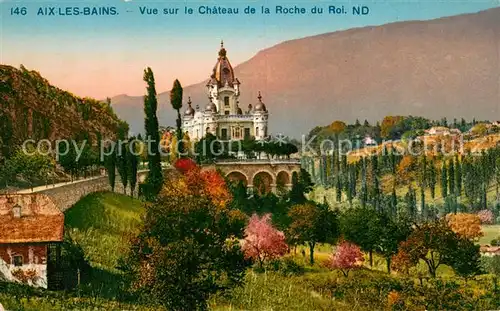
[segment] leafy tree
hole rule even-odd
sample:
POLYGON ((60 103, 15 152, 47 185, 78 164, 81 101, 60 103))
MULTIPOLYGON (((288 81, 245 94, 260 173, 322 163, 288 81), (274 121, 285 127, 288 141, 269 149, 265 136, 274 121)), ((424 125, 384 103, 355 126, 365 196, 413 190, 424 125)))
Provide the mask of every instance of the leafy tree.
POLYGON ((192 170, 184 175, 174 171, 168 173, 167 180, 155 203, 149 204, 141 231, 132 241, 130 251, 122 265, 132 292, 163 305, 170 310, 208 310, 207 301, 211 295, 228 290, 237 285, 242 284, 247 264, 237 238, 241 236, 245 218, 239 211, 229 209, 225 200, 219 199, 224 190, 228 196, 226 184, 213 183, 213 175, 218 173, 203 174, 200 170, 192 170))
POLYGON ((373 208, 367 207, 357 207, 347 210, 342 214, 340 219, 341 231, 345 239, 359 246, 364 252, 368 252, 369 254, 370 265, 373 266, 373 252, 379 250, 379 244, 383 229, 383 225, 381 224, 379 214, 373 208))
POLYGON ((456 247, 448 249, 448 255, 451 259, 451 266, 456 273, 466 279, 472 277, 481 273, 481 255, 479 250, 480 246, 475 244, 474 242, 467 239, 461 238, 456 243, 456 247))
POLYGON ((305 194, 309 193, 313 188, 314 184, 311 179, 311 175, 304 169, 301 168, 299 174, 295 172, 292 173, 292 187, 289 195, 291 203, 297 204, 301 204, 307 201, 305 194))
POLYGON ((291 222, 288 231, 289 236, 295 241, 302 244, 306 244, 309 246, 310 264, 314 265, 314 249, 317 243, 326 243, 324 242, 334 243, 339 236, 339 231, 338 218, 336 212, 329 210, 328 205, 316 205, 312 203, 306 203, 304 204, 292 206, 288 214, 291 222))
POLYGON ((262 268, 264 261, 272 260, 282 256, 288 251, 288 246, 285 241, 285 237, 284 233, 274 228, 271 222, 271 214, 266 214, 260 218, 258 215, 254 214, 250 219, 245 231, 245 237, 242 248, 246 258, 250 258, 257 261, 262 268))
MULTIPOLYGON (((436 221, 424 223, 416 226, 406 241, 402 242, 399 247, 399 252, 403 252, 408 255, 413 265, 417 264, 419 260, 424 261, 428 268, 429 273, 432 277, 436 277, 436 272, 439 266, 443 264, 453 266, 454 264, 458 267, 459 264, 455 263, 459 250, 459 243, 462 238, 451 230, 446 221, 442 220, 436 220, 436 221)), ((458 257, 462 260, 463 256, 458 257)))
POLYGON ((170 93, 170 101, 173 109, 177 111, 177 117, 176 122, 177 130, 176 135, 177 133, 177 141, 178 143, 177 150, 180 158, 184 153, 184 147, 182 141, 183 137, 182 130, 181 117, 180 110, 182 107, 183 90, 179 80, 175 79, 172 89, 170 93))
POLYGON ((148 152, 148 165, 149 171, 146 181, 144 194, 148 200, 153 200, 157 195, 161 188, 163 181, 161 162, 159 147, 160 141, 157 114, 157 95, 155 85, 154 74, 149 66, 144 72, 144 80, 147 84, 147 95, 144 96, 144 102, 145 122, 146 138, 149 139, 151 148, 148 152))
POLYGON ((336 248, 335 252, 331 255, 329 259, 326 263, 326 266, 331 269, 338 269, 342 272, 345 277, 347 277, 350 270, 354 269, 361 268, 364 260, 363 254, 360 248, 354 244, 350 243, 346 241, 342 241, 336 248))
POLYGON ((462 237, 466 239, 472 240, 476 240, 480 238, 483 234, 481 227, 481 221, 480 216, 476 214, 460 213, 455 214, 449 214, 445 216, 451 229, 457 234, 462 237))

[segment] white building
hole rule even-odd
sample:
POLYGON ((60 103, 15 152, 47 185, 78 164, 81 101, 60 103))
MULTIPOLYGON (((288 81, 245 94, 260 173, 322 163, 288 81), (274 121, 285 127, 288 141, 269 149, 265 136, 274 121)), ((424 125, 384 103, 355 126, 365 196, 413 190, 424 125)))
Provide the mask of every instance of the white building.
POLYGON ((221 46, 218 57, 209 81, 206 86, 208 95, 208 103, 205 108, 198 111, 194 111, 190 98, 188 101, 188 107, 184 113, 183 122, 183 129, 193 141, 199 140, 204 137, 207 133, 211 133, 221 140, 241 140, 247 137, 255 137, 256 140, 264 140, 268 135, 268 112, 259 91, 258 101, 255 106, 248 104, 246 111, 243 111, 239 102, 240 90, 240 81, 234 76, 234 72, 227 56, 226 50, 221 41, 221 46))

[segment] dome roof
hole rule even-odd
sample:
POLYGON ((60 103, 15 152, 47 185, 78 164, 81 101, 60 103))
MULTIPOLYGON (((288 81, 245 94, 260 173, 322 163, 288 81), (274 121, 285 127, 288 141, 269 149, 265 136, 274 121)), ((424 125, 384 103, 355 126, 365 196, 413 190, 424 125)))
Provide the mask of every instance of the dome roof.
POLYGON ((210 100, 206 107, 205 106, 205 111, 207 112, 211 112, 215 113, 217 112, 217 108, 215 104, 212 102, 210 96, 209 99, 210 100))
POLYGON ((188 107, 185 112, 184 115, 187 116, 194 116, 195 111, 192 107, 191 105, 192 103, 190 97, 188 99, 188 107))
POLYGON ((234 76, 234 72, 232 67, 227 57, 227 52, 223 45, 223 42, 221 42, 221 47, 218 55, 218 59, 213 69, 213 72, 211 76, 211 83, 217 82, 218 86, 221 87, 226 85, 232 86, 235 82, 239 84, 239 81, 236 80, 234 76))
POLYGON ((262 101, 262 97, 260 92, 259 90, 258 100, 259 100, 254 109, 254 111, 259 111, 266 112, 267 110, 265 105, 262 101))

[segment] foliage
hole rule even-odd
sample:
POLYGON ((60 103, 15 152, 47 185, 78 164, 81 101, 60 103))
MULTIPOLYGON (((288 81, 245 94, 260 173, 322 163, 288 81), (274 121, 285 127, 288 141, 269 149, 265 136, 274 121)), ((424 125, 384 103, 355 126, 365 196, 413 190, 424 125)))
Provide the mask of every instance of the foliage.
POLYGON ((300 173, 293 172, 292 177, 292 187, 289 196, 291 202, 297 204, 301 204, 306 202, 307 200, 305 195, 311 191, 313 187, 314 183, 312 182, 310 174, 306 170, 301 168, 300 173))
POLYGON ((456 233, 462 237, 472 240, 476 240, 484 235, 481 228, 481 221, 480 217, 476 214, 460 213, 455 214, 449 214, 445 216, 451 229, 456 233))
POLYGON ((158 124, 157 111, 158 102, 157 101, 157 95, 155 85, 154 75, 151 69, 149 67, 144 70, 144 80, 147 84, 147 93, 144 97, 145 127, 146 137, 151 142, 147 145, 152 147, 148 151, 148 165, 149 171, 143 193, 147 199, 154 200, 161 189, 163 180, 160 153, 159 152, 159 145, 160 141, 158 124))
POLYGON ((328 268, 333 269, 340 269, 346 278, 350 270, 355 269, 361 267, 364 260, 363 254, 360 248, 356 245, 346 241, 344 241, 337 245, 335 252, 331 256, 327 262, 325 263, 328 268))
POLYGON ((288 214, 291 221, 287 232, 290 240, 295 244, 306 244, 309 246, 310 256, 310 264, 314 265, 314 249, 316 244, 326 242, 331 243, 335 243, 340 234, 339 230, 338 217, 337 213, 329 209, 328 205, 317 205, 308 201, 308 203, 292 206, 288 214))
POLYGON ((181 119, 180 110, 182 107, 183 90, 179 80, 176 79, 173 84, 170 94, 170 101, 173 108, 177 113, 176 125, 177 127, 176 133, 177 139, 177 146, 175 146, 179 156, 180 157, 184 156, 184 150, 183 135, 181 125, 182 120, 181 119))
POLYGON ((477 214, 481 222, 481 224, 493 224, 494 219, 494 215, 492 211, 490 210, 482 210, 477 213, 477 214))
POLYGON ((490 257, 486 256, 482 256, 480 260, 481 260, 481 267, 488 273, 494 274, 496 277, 500 276, 500 256, 492 256, 490 257))
POLYGON ((178 159, 173 165, 177 170, 184 174, 185 174, 191 170, 194 169, 196 169, 196 164, 192 159, 188 158, 180 158, 182 159, 178 159))
POLYGON ((288 246, 285 241, 285 237, 284 233, 274 228, 271 223, 271 214, 266 214, 261 217, 255 214, 250 219, 245 231, 245 238, 242 243, 243 243, 242 249, 246 258, 250 258, 257 261, 262 268, 264 262, 272 260, 284 255, 288 250, 288 246))
POLYGON ((144 224, 139 235, 134 238, 124 266, 128 276, 132 292, 148 300, 154 300, 171 310, 206 310, 208 298, 212 294, 228 290, 242 282, 246 265, 243 254, 236 238, 241 235, 242 225, 240 214, 228 208, 226 199, 219 196, 224 191, 228 192, 225 184, 217 184, 217 180, 224 180, 214 172, 201 172, 197 170, 191 170, 185 176, 172 171, 167 177, 167 180, 156 202, 148 206, 144 224))

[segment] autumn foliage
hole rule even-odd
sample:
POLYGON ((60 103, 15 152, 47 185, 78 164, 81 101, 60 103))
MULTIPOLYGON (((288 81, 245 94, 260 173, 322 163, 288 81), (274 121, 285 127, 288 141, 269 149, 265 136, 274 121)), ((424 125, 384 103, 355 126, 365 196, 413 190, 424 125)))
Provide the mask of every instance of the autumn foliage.
POLYGON ((177 170, 184 174, 185 174, 190 171, 197 168, 197 166, 195 162, 192 159, 188 158, 182 158, 175 161, 174 166, 177 170))
POLYGON ((479 215, 466 213, 459 213, 455 214, 451 214, 445 215, 449 225, 453 232, 464 238, 471 240, 479 239, 478 238, 484 235, 481 228, 481 219, 479 215))
POLYGON ((337 247, 335 253, 333 253, 325 264, 328 268, 333 269, 338 269, 342 272, 345 277, 347 277, 350 270, 359 268, 362 266, 364 259, 363 254, 360 248, 356 245, 346 241, 342 241, 337 247))
POLYGON ((284 255, 288 250, 288 246, 285 241, 285 237, 284 233, 274 228, 271 223, 271 214, 267 214, 261 217, 255 214, 250 219, 245 231, 245 238, 243 242, 242 250, 244 251, 245 257, 258 261, 261 267, 265 261, 275 259, 284 255))
POLYGON ((490 210, 486 210, 486 209, 478 212, 477 214, 479 217, 482 224, 492 224, 494 219, 494 216, 492 211, 490 210))

